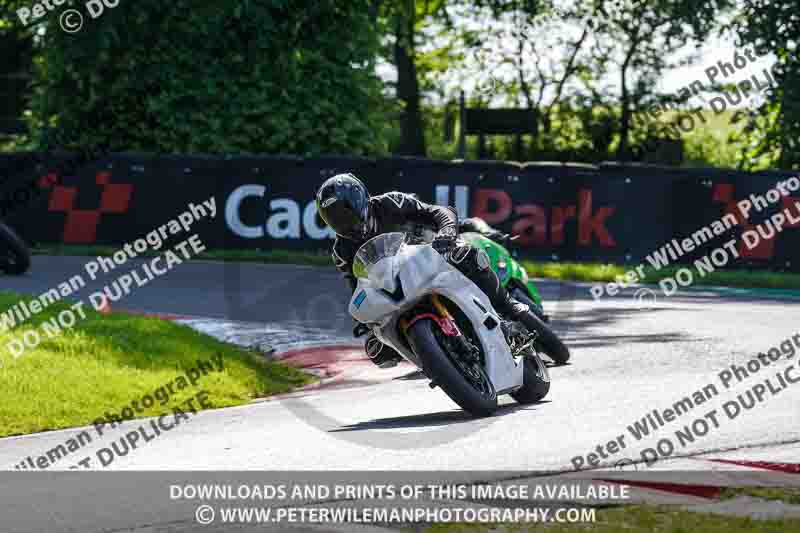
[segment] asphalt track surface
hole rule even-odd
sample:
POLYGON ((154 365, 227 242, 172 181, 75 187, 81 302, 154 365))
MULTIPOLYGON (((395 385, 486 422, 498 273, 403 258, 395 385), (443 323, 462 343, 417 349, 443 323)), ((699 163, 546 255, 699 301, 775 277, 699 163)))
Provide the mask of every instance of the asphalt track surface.
MULTIPOLYGON (((183 426, 116 460, 109 468, 124 470, 530 470, 571 471, 573 457, 586 455, 622 435, 626 447, 602 460, 600 467, 641 460, 641 451, 668 437, 676 444, 672 460, 656 463, 688 469, 725 468, 695 457, 786 461, 797 456, 800 440, 800 383, 789 384, 778 393, 767 392, 761 402, 730 421, 721 406, 769 377, 780 388, 774 374, 800 361, 800 347, 795 358, 783 358, 725 389, 717 375, 734 364, 744 365, 755 356, 800 333, 800 301, 748 293, 734 294, 711 291, 684 292, 672 297, 634 298, 635 288, 594 302, 586 284, 566 284, 542 281, 542 293, 555 327, 573 351, 573 364, 551 369, 552 389, 545 401, 531 406, 518 406, 507 396, 497 416, 476 420, 465 415, 441 392, 401 367, 383 373, 366 365, 356 369, 367 377, 348 386, 314 390, 245 406, 200 413, 183 426), (713 383, 720 393, 638 441, 627 427, 655 409, 661 411, 713 383), (719 424, 681 446, 674 433, 716 408, 719 424)), ((347 343, 351 322, 344 311, 348 293, 333 269, 292 266, 189 262, 112 304, 113 309, 164 313, 261 325, 265 342, 277 334, 290 341, 295 334, 299 344, 314 335, 331 344, 347 343)), ((0 278, 4 289, 39 294, 81 271, 89 258, 37 257, 29 274, 21 278, 0 278)), ((39 455, 75 434, 76 429, 0 440, 0 467, 9 469, 27 455, 39 455)), ((134 261, 86 290, 94 290, 138 264, 134 261)))

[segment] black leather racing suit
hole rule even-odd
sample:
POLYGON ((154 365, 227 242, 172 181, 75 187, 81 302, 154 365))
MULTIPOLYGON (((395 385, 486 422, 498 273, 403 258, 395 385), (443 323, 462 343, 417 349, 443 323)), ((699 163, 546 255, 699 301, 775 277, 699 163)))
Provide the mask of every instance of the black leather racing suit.
MULTIPOLYGON (((334 263, 347 281, 352 291, 356 288, 357 283, 352 271, 354 257, 361 245, 368 239, 381 234, 397 231, 413 234, 421 240, 430 241, 437 236, 448 236, 455 238, 458 234, 458 216, 452 208, 424 203, 412 196, 401 192, 391 192, 370 198, 371 226, 367 236, 359 241, 337 236, 333 246, 332 255, 334 263)), ((499 311, 508 306, 508 294, 491 268, 489 259, 485 252, 456 239, 456 244, 446 257, 448 261, 486 293, 495 308, 499 311)), ((370 334, 366 342, 367 354, 379 365, 381 360, 391 359, 397 355, 370 334)))

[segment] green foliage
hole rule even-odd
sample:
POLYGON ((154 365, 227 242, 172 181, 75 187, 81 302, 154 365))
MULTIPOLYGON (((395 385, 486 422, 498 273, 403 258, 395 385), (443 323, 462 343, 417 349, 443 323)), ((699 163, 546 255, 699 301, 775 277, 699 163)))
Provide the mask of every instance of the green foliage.
POLYGON ((695 167, 708 167, 739 168, 739 154, 745 147, 740 137, 741 126, 737 122, 737 118, 743 111, 727 110, 721 113, 708 109, 702 110, 677 109, 661 112, 657 119, 646 113, 639 113, 634 119, 635 128, 634 146, 642 154, 653 152, 654 146, 650 143, 654 139, 682 140, 684 149, 684 166, 695 167), (691 117, 693 127, 686 129, 681 128, 681 120, 686 121, 687 117, 691 117))
POLYGON ((33 103, 34 128, 44 132, 40 141, 43 147, 100 147, 113 150, 184 153, 291 153, 305 155, 325 153, 383 153, 386 149, 381 86, 373 70, 378 43, 374 25, 367 13, 368 2, 279 0, 202 3, 183 1, 142 0, 136 3, 124 2, 95 19, 87 17, 82 31, 69 35, 58 29, 56 16, 49 19, 37 71, 37 89, 33 103))
MULTIPOLYGON (((0 332, 0 343, 5 347, 13 340, 19 341, 28 330, 42 333, 42 341, 34 348, 30 347, 17 359, 6 347, 0 354, 0 383, 5 401, 0 404, 0 437, 88 425, 110 409, 116 411, 172 382, 183 373, 198 366, 198 361, 211 361, 222 356, 221 368, 204 376, 199 388, 177 389, 164 406, 159 402, 136 413, 137 418, 167 413, 200 391, 207 391, 209 403, 216 408, 247 404, 254 398, 287 392, 312 381, 307 374, 200 333, 186 326, 160 319, 116 313, 103 315, 84 305, 74 327, 61 330, 60 334, 49 336, 43 333, 43 323, 57 324, 56 316, 70 308, 69 304, 58 301, 9 331, 0 332)), ((0 308, 7 309, 23 300, 30 302, 29 296, 0 291, 0 308)))
MULTIPOLYGON (((701 43, 718 25, 717 17, 733 6, 732 0, 656 0, 648 2, 637 0, 593 0, 592 4, 594 8, 590 22, 597 44, 593 53, 595 59, 594 72, 604 72, 610 69, 619 73, 619 94, 612 101, 606 100, 608 106, 620 105, 621 109, 617 157, 624 160, 631 157, 630 142, 637 134, 631 122, 632 114, 656 103, 663 103, 671 98, 667 95, 661 95, 655 89, 660 78, 669 70, 691 62, 696 58, 692 57, 674 61, 675 53, 685 50, 689 45, 701 43)), ((596 82, 588 86, 595 99, 601 98, 596 82)))
MULTIPOLYGON (((540 117, 537 134, 523 136, 522 154, 517 156, 517 142, 513 136, 488 137, 487 156, 494 159, 548 160, 597 162, 635 153, 641 155, 643 142, 650 137, 663 138, 668 124, 652 119, 645 121, 631 120, 653 104, 674 100, 674 95, 658 94, 657 81, 671 69, 688 63, 693 59, 672 60, 673 52, 700 42, 718 26, 717 17, 731 6, 731 0, 659 0, 651 3, 637 0, 600 0, 567 2, 504 0, 448 0, 444 12, 449 14, 450 31, 442 36, 449 61, 438 62, 443 67, 429 70, 430 86, 451 88, 437 93, 439 102, 453 102, 462 87, 469 87, 467 97, 470 107, 521 107, 537 111, 540 117), (621 148, 623 137, 628 143, 621 148)), ((703 124, 692 138, 685 137, 693 164, 732 164, 737 159, 728 152, 710 150, 712 126, 703 124)), ((425 117, 430 156, 455 156, 455 144, 440 142, 443 119, 425 117)), ((468 138, 468 154, 477 156, 475 137, 468 138)))
POLYGON ((712 131, 699 129, 683 136, 684 140, 685 166, 697 166, 702 167, 713 166, 727 168, 737 168, 738 164, 737 154, 738 154, 737 146, 733 145, 725 135, 712 131))
POLYGON ((754 46, 758 53, 774 53, 779 60, 778 88, 770 93, 766 102, 749 119, 743 136, 750 148, 741 152, 740 157, 743 166, 750 168, 761 164, 760 158, 766 158, 771 165, 786 169, 800 169, 800 59, 798 55, 798 43, 800 39, 800 19, 798 15, 798 5, 796 0, 745 0, 735 26, 738 31, 741 42, 747 46, 754 46))
POLYGON ((33 40, 30 30, 21 26, 16 15, 16 10, 24 5, 22 0, 0 0, 0 150, 16 149, 28 141, 19 130, 25 125, 21 119, 23 110, 26 104, 33 51, 33 40))
MULTIPOLYGON (((689 164, 761 169, 769 167, 800 168, 800 60, 796 59, 800 31, 794 0, 657 0, 648 3, 638 0, 368 0, 304 2, 297 0, 238 0, 228 3, 145 0, 108 9, 96 20, 87 16, 83 30, 70 36, 58 28, 59 8, 40 24, 21 29, 13 9, 31 4, 24 0, 0 0, 0 35, 13 31, 27 41, 36 32, 36 81, 29 115, 31 135, 0 140, 0 149, 63 147, 90 155, 107 150, 189 153, 335 153, 380 155, 414 144, 435 158, 457 157, 457 102, 459 90, 466 88, 470 106, 531 108, 539 113, 538 134, 523 136, 521 159, 596 162, 629 154, 639 158, 648 139, 669 137, 670 118, 639 120, 654 103, 687 107, 676 95, 658 94, 656 83, 670 69, 692 62, 692 55, 677 60, 674 51, 685 50, 715 32, 734 3, 742 42, 762 53, 774 52, 781 61, 780 85, 756 113, 742 113, 739 124, 705 124, 682 136, 689 164), (382 75, 390 65, 404 73, 395 84, 393 74, 377 78, 375 66, 379 61, 382 75)), ((488 158, 517 159, 517 145, 514 136, 489 138, 488 158)), ((477 155, 477 137, 468 138, 468 156, 477 155)))

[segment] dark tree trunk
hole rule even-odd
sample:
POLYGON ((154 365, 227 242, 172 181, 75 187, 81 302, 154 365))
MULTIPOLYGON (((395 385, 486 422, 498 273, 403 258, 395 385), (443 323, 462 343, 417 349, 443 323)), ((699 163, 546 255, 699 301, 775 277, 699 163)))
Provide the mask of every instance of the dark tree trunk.
POLYGON ((635 54, 638 44, 637 37, 634 36, 633 41, 621 69, 621 98, 620 141, 616 155, 617 161, 628 161, 630 157, 629 151, 629 137, 632 114, 630 100, 631 100, 628 88, 628 81, 627 77, 630 64, 635 54))
POLYGON ((404 109, 401 121, 401 138, 400 145, 397 151, 401 155, 425 156, 426 152, 423 125, 420 104, 420 94, 413 48, 414 34, 414 21, 411 15, 404 17, 400 17, 396 34, 396 40, 394 48, 394 57, 398 73, 397 96, 404 105, 404 109))
POLYGON ((627 161, 629 158, 629 140, 630 120, 631 116, 629 104, 626 91, 623 91, 622 106, 622 112, 620 120, 620 141, 617 148, 616 159, 619 161, 627 161))

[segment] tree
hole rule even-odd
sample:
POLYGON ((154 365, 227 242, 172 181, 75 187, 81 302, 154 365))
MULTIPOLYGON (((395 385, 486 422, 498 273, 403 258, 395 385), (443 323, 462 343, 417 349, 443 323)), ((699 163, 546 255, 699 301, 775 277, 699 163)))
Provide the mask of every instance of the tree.
POLYGON ((383 154, 388 147, 380 83, 375 73, 379 37, 369 14, 368 0, 336 1, 269 0, 196 4, 187 0, 142 0, 136 3, 123 3, 94 19, 88 19, 80 33, 68 34, 58 30, 58 13, 48 18, 42 44, 33 109, 39 129, 54 135, 63 148, 101 146, 111 150, 183 153, 290 153, 308 156, 323 153, 383 154))
MULTIPOLYGON (((719 13, 732 5, 730 0, 593 0, 591 16, 588 22, 593 29, 592 48, 597 70, 603 72, 616 70, 619 74, 616 86, 618 93, 616 105, 620 113, 618 129, 619 141, 616 154, 618 160, 629 160, 631 155, 630 145, 633 126, 633 114, 651 104, 663 101, 663 97, 654 91, 656 84, 666 70, 692 60, 674 61, 670 59, 677 51, 706 38, 717 25, 716 18, 719 13)), ((594 96, 598 96, 597 89, 592 89, 594 96)))
POLYGON ((548 0, 479 0, 475 2, 463 2, 455 5, 453 18, 459 21, 460 30, 456 35, 469 57, 460 70, 461 79, 450 83, 455 86, 470 85, 476 87, 476 94, 470 95, 473 101, 509 105, 526 108, 532 112, 535 150, 540 153, 553 151, 558 144, 557 139, 561 131, 555 131, 554 120, 556 114, 571 97, 575 87, 575 80, 587 67, 585 46, 589 32, 588 28, 580 23, 583 13, 580 4, 566 5, 548 0))
POLYGON ((394 6, 391 17, 394 36, 393 55, 398 74, 397 87, 397 97, 403 104, 403 115, 401 121, 401 140, 398 149, 398 154, 425 156, 426 152, 423 123, 421 113, 421 100, 418 75, 416 63, 416 44, 418 17, 415 0, 401 0, 394 6))
POLYGON ((32 66, 34 43, 33 34, 30 29, 22 26, 15 13, 20 7, 27 7, 25 3, 20 0, 0 0, 0 48, 0 99, 3 103, 0 107, 0 135, 7 132, 18 132, 18 128, 22 125, 22 113, 27 104, 28 88, 32 66))
POLYGON ((752 168, 760 158, 766 157, 769 164, 786 169, 800 169, 800 59, 798 55, 798 43, 800 39, 800 21, 796 0, 746 0, 733 28, 738 30, 741 45, 754 47, 758 54, 774 53, 778 58, 776 88, 770 91, 768 99, 749 117, 749 122, 745 130, 745 136, 752 148, 741 153, 740 157, 745 168, 752 168))
POLYGON ((400 120, 400 139, 395 152, 401 155, 426 156, 426 147, 424 119, 422 115, 422 100, 430 65, 431 55, 436 56, 440 50, 429 46, 435 36, 428 32, 434 23, 444 23, 446 27, 450 23, 446 12, 447 0, 374 0, 373 7, 379 24, 383 26, 382 34, 388 36, 386 58, 395 67, 397 74, 397 81, 395 85, 395 95, 401 107, 400 120))

